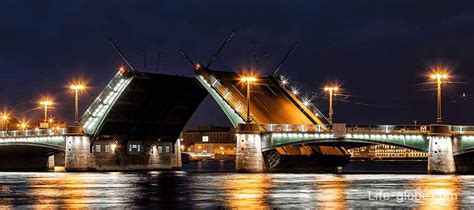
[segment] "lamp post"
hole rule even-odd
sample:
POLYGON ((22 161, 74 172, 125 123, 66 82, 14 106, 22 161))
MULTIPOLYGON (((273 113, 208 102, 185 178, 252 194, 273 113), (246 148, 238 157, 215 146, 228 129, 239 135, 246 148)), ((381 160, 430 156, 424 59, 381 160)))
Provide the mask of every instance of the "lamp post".
POLYGON ((75 113, 74 117, 75 121, 75 125, 78 126, 80 125, 78 117, 78 108, 79 92, 84 91, 86 87, 85 85, 81 83, 76 83, 78 84, 74 84, 70 85, 70 89, 74 91, 75 95, 75 113))
POLYGON ((8 131, 8 126, 7 122, 8 124, 9 115, 7 113, 3 113, 2 116, 2 130, 4 131, 8 131))
POLYGON ((47 123, 48 123, 48 107, 50 107, 53 103, 50 99, 46 98, 39 102, 40 105, 44 107, 44 122, 47 123))
POLYGON ((22 130, 23 130, 25 137, 26 135, 26 131, 28 127, 28 121, 23 121, 25 120, 21 121, 20 121, 18 125, 19 129, 22 130))
POLYGON ((257 80, 255 77, 249 76, 244 76, 246 77, 241 77, 241 81, 247 83, 247 92, 246 96, 247 100, 247 114, 246 123, 250 123, 251 122, 250 117, 250 100, 251 84, 257 80))
POLYGON ((334 93, 335 93, 340 89, 336 86, 326 86, 323 90, 329 93, 329 121, 331 125, 333 122, 333 97, 334 93))
POLYGON ((436 119, 437 124, 443 123, 442 122, 442 117, 441 112, 442 114, 442 107, 441 109, 442 103, 441 85, 448 77, 447 73, 443 73, 441 70, 441 69, 440 65, 437 65, 436 73, 431 74, 431 76, 430 77, 435 80, 436 80, 437 84, 437 121, 436 119))

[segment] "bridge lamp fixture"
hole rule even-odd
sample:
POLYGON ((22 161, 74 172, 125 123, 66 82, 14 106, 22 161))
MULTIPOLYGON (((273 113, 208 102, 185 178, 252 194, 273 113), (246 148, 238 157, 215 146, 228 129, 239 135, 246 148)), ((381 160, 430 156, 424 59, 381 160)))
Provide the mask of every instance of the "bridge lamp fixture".
POLYGON ((330 85, 332 86, 328 86, 324 87, 324 91, 328 92, 329 94, 329 121, 332 125, 333 121, 333 95, 339 91, 339 87, 334 85, 330 85))
POLYGON ((120 73, 121 72, 125 72, 126 70, 125 66, 121 65, 119 68, 120 73))
POLYGON ((292 92, 293 95, 295 96, 299 94, 299 91, 296 89, 295 88, 292 92))
POLYGON ((246 95, 247 101, 247 116, 246 123, 250 123, 251 122, 250 115, 250 98, 251 88, 251 84, 257 81, 257 78, 253 76, 244 76, 239 79, 243 82, 246 82, 247 86, 247 97, 246 95))
POLYGON ((9 114, 7 113, 3 113, 1 117, 2 121, 2 130, 4 131, 8 131, 8 127, 7 122, 8 124, 9 114))
POLYGON ((195 64, 195 69, 198 70, 202 67, 200 63, 196 63, 198 64, 195 64))
POLYGON ((78 113, 78 109, 79 93, 86 90, 86 85, 82 82, 77 82, 79 83, 72 84, 70 85, 70 89, 74 91, 75 95, 75 113, 74 117, 75 121, 75 125, 78 126, 80 125, 79 120, 78 113))
POLYGON ((308 100, 304 100, 303 105, 306 107, 310 105, 310 102, 308 100))
POLYGON ((46 98, 42 99, 39 103, 40 105, 44 107, 44 122, 48 122, 48 108, 52 106, 54 102, 50 99, 49 98, 46 98))
POLYGON ((435 73, 433 73, 430 75, 431 79, 436 80, 437 84, 437 118, 436 122, 439 124, 442 123, 442 119, 441 110, 442 103, 441 84, 448 79, 448 75, 447 73, 442 71, 440 65, 437 65, 437 68, 435 73))
POLYGON ((22 121, 18 124, 18 128, 25 131, 26 129, 27 131, 28 126, 28 122, 26 121, 22 121))

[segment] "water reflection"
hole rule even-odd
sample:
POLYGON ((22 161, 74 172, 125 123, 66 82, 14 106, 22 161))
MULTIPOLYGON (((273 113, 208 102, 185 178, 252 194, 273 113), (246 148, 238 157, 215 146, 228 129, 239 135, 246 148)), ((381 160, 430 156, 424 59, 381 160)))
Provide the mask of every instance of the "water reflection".
POLYGON ((327 175, 319 177, 316 183, 318 188, 317 199, 318 203, 315 205, 325 209, 346 209, 346 197, 345 193, 348 187, 348 184, 344 176, 336 175, 327 175))
POLYGON ((221 189, 222 193, 221 197, 224 202, 226 207, 235 208, 260 208, 268 206, 268 196, 267 198, 269 187, 271 186, 270 179, 270 175, 260 174, 236 174, 230 176, 222 182, 221 189))
POLYGON ((146 172, 144 173, 0 173, 0 208, 22 207, 29 208, 92 208, 113 207, 118 208, 141 207, 153 207, 170 209, 181 208, 297 208, 320 208, 327 209, 392 207, 429 209, 438 208, 467 208, 474 200, 474 176, 445 176, 384 174, 380 175, 346 175, 324 174, 251 174, 217 173, 163 172, 146 172))
POLYGON ((460 178, 455 176, 430 176, 423 179, 414 180, 417 191, 411 195, 407 195, 405 199, 412 199, 416 200, 421 201, 420 209, 456 209, 459 207, 458 204, 461 198, 460 189, 460 178))
POLYGON ((120 173, 97 174, 83 173, 48 173, 48 176, 32 176, 28 181, 27 197, 31 197, 33 200, 32 204, 44 207, 62 206, 68 208, 78 208, 91 207, 96 205, 117 204, 124 202, 129 203, 135 192, 131 187, 126 191, 120 192, 119 196, 117 189, 126 189, 129 185, 127 182, 119 183, 126 180, 120 173))

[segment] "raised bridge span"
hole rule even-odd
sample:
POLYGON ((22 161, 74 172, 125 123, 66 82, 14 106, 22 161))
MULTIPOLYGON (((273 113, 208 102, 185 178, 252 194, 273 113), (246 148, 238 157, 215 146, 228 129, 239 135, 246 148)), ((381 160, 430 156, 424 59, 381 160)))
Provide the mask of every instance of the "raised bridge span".
MULTIPOLYGON (((378 144, 387 144, 428 153, 428 170, 432 173, 452 173, 456 171, 467 171, 465 164, 455 164, 454 157, 472 152, 474 148, 474 126, 427 125, 423 126, 399 126, 389 125, 363 126, 340 124, 331 124, 317 108, 301 97, 288 81, 279 76, 261 76, 256 79, 256 83, 252 84, 250 106, 251 123, 244 123, 247 115, 246 92, 245 86, 240 83, 240 75, 234 72, 215 71, 198 64, 195 73, 196 77, 219 105, 237 130, 237 169, 244 171, 264 171, 277 166, 283 153, 293 155, 310 156, 316 153, 328 156, 350 156, 346 149, 363 146, 378 144)), ((309 161, 316 162, 325 158, 310 158, 309 161)), ((329 162, 334 162, 335 158, 328 158, 329 162)), ((468 166, 474 159, 468 159, 468 166)), ((335 164, 344 164, 336 161, 335 164)))
POLYGON ((177 140, 183 128, 197 107, 207 94, 195 78, 176 75, 170 75, 132 71, 124 69, 117 72, 102 90, 81 117, 81 127, 76 127, 27 130, 16 130, 0 132, 0 170, 20 170, 43 169, 47 168, 49 156, 54 155, 68 171, 101 170, 142 170, 177 169, 181 168, 180 146, 177 140))

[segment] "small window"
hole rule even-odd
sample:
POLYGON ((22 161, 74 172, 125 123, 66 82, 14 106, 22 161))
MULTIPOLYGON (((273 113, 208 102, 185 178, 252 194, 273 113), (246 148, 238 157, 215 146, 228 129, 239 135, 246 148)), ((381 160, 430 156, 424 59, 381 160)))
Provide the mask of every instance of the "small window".
POLYGON ((170 151, 170 146, 166 146, 165 149, 166 153, 169 153, 170 151))
POLYGON ((104 144, 104 150, 106 153, 110 152, 110 147, 107 143, 105 146, 104 144))
POLYGON ((101 151, 101 146, 102 145, 99 144, 95 145, 95 151, 96 153, 100 153, 101 151))
POLYGON ((158 153, 163 153, 163 147, 162 146, 158 146, 158 153))
POLYGON ((130 144, 129 147, 129 152, 140 152, 141 150, 141 145, 139 144, 130 144))

